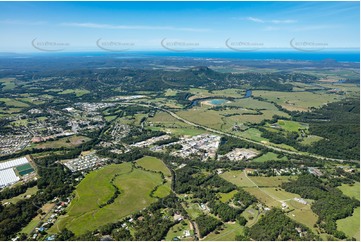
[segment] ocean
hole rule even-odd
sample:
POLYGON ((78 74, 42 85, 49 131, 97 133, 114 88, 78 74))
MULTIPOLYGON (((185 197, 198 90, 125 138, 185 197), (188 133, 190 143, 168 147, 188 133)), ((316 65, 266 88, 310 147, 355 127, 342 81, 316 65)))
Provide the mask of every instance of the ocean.
POLYGON ((102 57, 107 56, 115 58, 120 58, 124 59, 129 58, 140 58, 163 57, 180 57, 214 59, 228 59, 251 60, 279 60, 286 61, 284 60, 307 61, 320 61, 330 59, 340 62, 360 62, 360 51, 341 50, 333 51, 325 50, 314 52, 305 52, 293 50, 281 50, 279 51, 259 51, 247 52, 225 51, 193 51, 183 52, 161 51, 135 51, 113 52, 107 52, 105 51, 101 52, 97 51, 87 52, 80 52, 34 53, 29 53, 15 57, 11 56, 9 57, 18 58, 22 57, 22 58, 39 56, 76 57, 102 57))

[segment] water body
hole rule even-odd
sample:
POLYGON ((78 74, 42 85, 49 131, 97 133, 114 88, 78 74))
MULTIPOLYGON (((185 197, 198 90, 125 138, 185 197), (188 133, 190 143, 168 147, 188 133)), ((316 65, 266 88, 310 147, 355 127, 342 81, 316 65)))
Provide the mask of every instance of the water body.
POLYGON ((205 58, 217 58, 228 59, 265 60, 298 60, 319 61, 327 59, 332 59, 337 61, 348 62, 360 62, 360 55, 359 51, 325 51, 313 52, 291 51, 271 51, 241 52, 226 52, 221 51, 217 52, 216 51, 212 52, 201 51, 185 52, 170 53, 164 52, 151 52, 145 53, 145 55, 162 56, 188 57, 205 58))
POLYGON ((189 106, 189 108, 191 108, 198 105, 199 103, 199 101, 197 100, 196 100, 192 101, 192 102, 189 106))
MULTIPOLYGON (((331 59, 343 62, 360 62, 360 54, 359 50, 346 50, 333 51, 324 50, 316 52, 305 52, 293 50, 279 51, 261 51, 247 52, 225 51, 197 51, 181 52, 159 51, 127 51, 123 53, 105 52, 73 52, 51 53, 24 54, 24 57, 41 56, 62 56, 85 57, 92 57, 111 56, 117 58, 141 58, 164 57, 180 57, 203 58, 219 58, 224 59, 255 60, 298 60, 319 61, 327 59, 331 59)), ((19 56, 13 56, 13 58, 19 58, 19 56)))
POLYGON ((229 100, 221 99, 213 99, 209 101, 210 104, 215 105, 221 105, 227 102, 229 100))
POLYGON ((252 90, 246 90, 246 92, 244 98, 248 98, 252 96, 252 90))

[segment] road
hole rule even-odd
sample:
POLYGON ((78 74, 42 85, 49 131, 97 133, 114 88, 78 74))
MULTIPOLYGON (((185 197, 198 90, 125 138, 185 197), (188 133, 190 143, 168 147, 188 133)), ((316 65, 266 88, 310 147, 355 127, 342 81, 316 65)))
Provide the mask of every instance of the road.
POLYGON ((282 152, 295 155, 301 155, 313 158, 324 160, 339 162, 341 163, 346 162, 350 162, 359 163, 359 161, 349 160, 338 159, 320 156, 319 155, 311 154, 299 151, 293 151, 277 147, 252 140, 236 135, 217 130, 198 124, 194 123, 179 116, 173 112, 164 108, 148 104, 142 104, 138 103, 127 102, 121 104, 132 105, 136 105, 153 108, 166 112, 176 119, 185 123, 189 125, 209 131, 213 133, 219 134, 225 136, 236 138, 245 141, 271 149, 276 150, 274 151, 282 152))

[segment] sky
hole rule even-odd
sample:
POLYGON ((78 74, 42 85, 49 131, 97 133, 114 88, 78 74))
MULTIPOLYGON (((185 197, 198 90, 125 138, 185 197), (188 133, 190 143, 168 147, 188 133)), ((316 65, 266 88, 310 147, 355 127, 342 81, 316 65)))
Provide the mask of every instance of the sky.
POLYGON ((182 51, 189 50, 228 50, 253 51, 261 49, 298 49, 308 51, 324 49, 353 48, 359 49, 360 37, 360 2, 354 2, 0 2, 1 13, 0 18, 0 52, 72 51, 97 51, 160 50, 182 51))

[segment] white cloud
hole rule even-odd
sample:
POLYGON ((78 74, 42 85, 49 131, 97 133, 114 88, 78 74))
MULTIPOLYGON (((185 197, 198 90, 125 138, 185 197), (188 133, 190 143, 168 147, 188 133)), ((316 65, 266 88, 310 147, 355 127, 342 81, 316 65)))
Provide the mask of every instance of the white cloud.
POLYGON ((261 19, 252 17, 245 18, 247 19, 247 20, 259 23, 263 23, 265 22, 261 19))
POLYGON ((286 26, 281 27, 278 25, 276 26, 268 26, 263 29, 265 31, 279 31, 279 30, 291 32, 295 32, 310 31, 316 30, 331 29, 341 28, 343 26, 341 25, 309 25, 290 27, 291 26, 285 27, 286 26))
POLYGON ((164 30, 179 31, 200 32, 207 32, 211 29, 193 28, 182 27, 164 26, 157 26, 137 25, 114 25, 108 24, 88 23, 79 23, 73 22, 71 23, 62 23, 59 25, 64 26, 77 27, 88 28, 109 29, 113 29, 134 30, 164 30))
POLYGON ((280 24, 287 24, 296 23, 297 21, 292 19, 288 19, 280 20, 279 19, 267 20, 262 19, 253 17, 247 17, 246 20, 258 23, 263 23, 280 24))
POLYGON ((297 21, 291 19, 288 19, 284 20, 272 20, 269 22, 276 24, 285 24, 296 23, 297 21))

